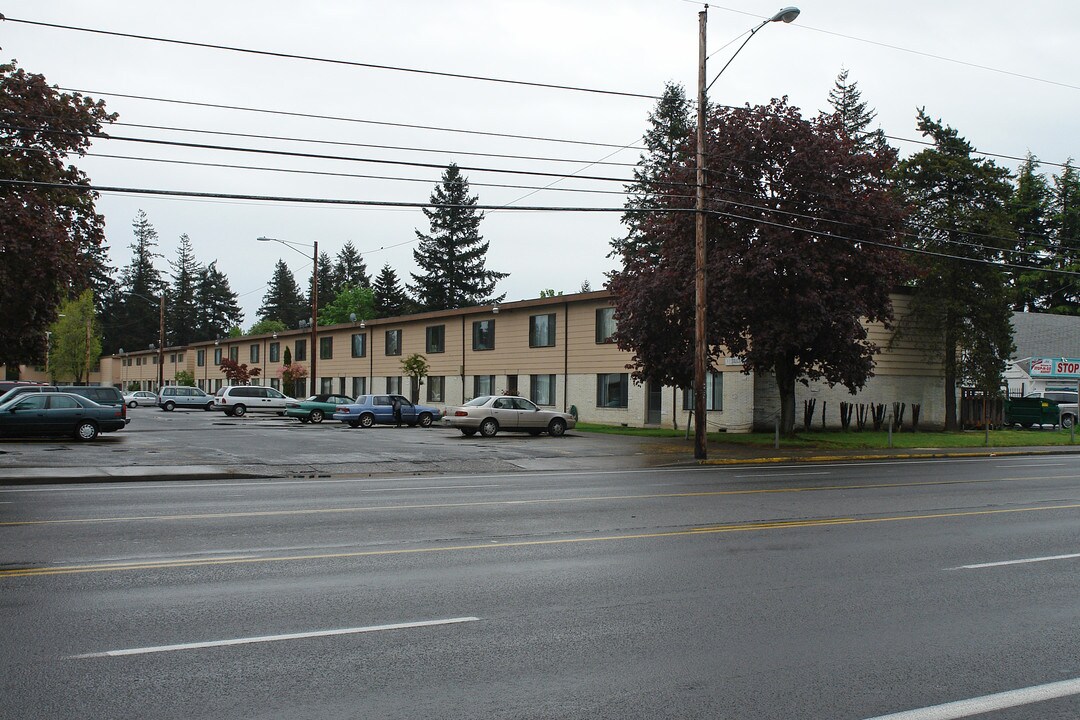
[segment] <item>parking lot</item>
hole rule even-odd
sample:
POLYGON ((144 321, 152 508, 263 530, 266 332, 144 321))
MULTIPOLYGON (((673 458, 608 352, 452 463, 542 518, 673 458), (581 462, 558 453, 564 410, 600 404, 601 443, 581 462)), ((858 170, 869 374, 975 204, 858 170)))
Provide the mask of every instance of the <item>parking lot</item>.
POLYGON ((688 448, 672 442, 569 431, 563 438, 506 433, 492 438, 464 437, 457 431, 437 424, 430 429, 384 426, 357 430, 331 420, 315 425, 271 414, 252 414, 238 419, 216 411, 189 410, 166 412, 154 407, 129 408, 130 424, 122 431, 102 435, 94 442, 80 443, 70 439, 0 439, 0 476, 4 468, 141 468, 151 477, 156 467, 213 466, 236 474, 278 476, 343 474, 497 472, 520 470, 620 468, 662 464, 683 460, 688 448))

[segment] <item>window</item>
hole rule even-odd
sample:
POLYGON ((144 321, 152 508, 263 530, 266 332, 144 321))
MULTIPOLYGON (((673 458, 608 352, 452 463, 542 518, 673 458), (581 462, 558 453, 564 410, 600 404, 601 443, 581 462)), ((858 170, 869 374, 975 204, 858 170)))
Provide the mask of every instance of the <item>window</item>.
POLYGON ((555 339, 556 335, 556 314, 547 314, 530 316, 529 343, 530 347, 553 347, 556 343, 555 339))
POLYGON ((280 358, 280 342, 272 342, 269 346, 269 358, 270 362, 279 362, 280 358))
MULTIPOLYGON (((281 380, 278 378, 271 378, 270 383, 270 388, 280 391, 281 387, 281 380)), ((202 381, 200 381, 200 388, 202 387, 201 384, 202 381)))
POLYGON ((556 392, 555 375, 551 374, 549 375, 532 375, 530 378, 530 399, 538 405, 553 406, 555 405, 556 392))
POLYGON ((366 333, 356 333, 351 336, 351 356, 354 358, 366 357, 366 333))
POLYGON ((352 395, 354 398, 367 393, 367 377, 352 377, 352 395))
POLYGON ((319 358, 325 360, 332 359, 333 355, 333 336, 328 337, 323 337, 319 339, 319 358))
POLYGON ((229 348, 229 357, 231 361, 238 362, 239 360, 239 346, 233 346, 229 348))
POLYGON ((184 354, 182 353, 178 353, 176 357, 176 361, 180 363, 184 362, 184 354))
POLYGON ((614 342, 612 337, 616 330, 616 325, 614 317, 615 308, 598 308, 596 311, 596 343, 601 344, 614 342))
POLYGON ((441 353, 445 352, 445 325, 439 325, 435 326, 430 326, 426 328, 426 353, 441 353))
POLYGON ((204 379, 198 379, 197 384, 198 388, 205 391, 205 383, 204 379))
POLYGON ((474 376, 474 388, 473 397, 494 395, 495 376, 491 375, 478 376, 474 376))
POLYGON ((333 377, 325 377, 321 378, 319 388, 319 393, 326 394, 333 394, 333 377))
POLYGON ((250 363, 259 363, 260 348, 259 344, 251 344, 249 349, 250 363))
POLYGON ((628 395, 629 375, 625 373, 597 374, 597 408, 628 408, 628 395))
POLYGON ((175 364, 177 360, 177 357, 175 353, 171 353, 173 354, 170 354, 170 358, 169 362, 175 364))
POLYGON ((215 348, 214 353, 214 365, 220 365, 222 360, 222 348, 215 348))
POLYGON ((297 339, 295 345, 294 360, 298 361, 302 361, 306 360, 306 346, 307 342, 306 339, 297 339))
MULTIPOLYGON (((714 410, 718 411, 723 409, 722 399, 723 391, 723 374, 711 371, 706 374, 706 409, 710 411, 714 410)), ((685 388, 683 395, 683 406, 684 410, 694 410, 694 395, 693 388, 685 388)))
POLYGON ((402 331, 399 329, 386 331, 385 336, 385 355, 390 356, 396 356, 401 355, 402 349, 402 331))
POLYGON ((428 402, 444 402, 445 396, 444 397, 445 378, 441 376, 427 376, 427 393, 426 398, 428 402))
POLYGON ((205 366, 206 351, 201 349, 197 351, 197 356, 196 363, 199 368, 205 366))
POLYGON ((472 349, 475 351, 494 350, 495 346, 495 328, 493 319, 474 321, 472 325, 472 349))
POLYGON ((157 355, 153 355, 155 356, 152 356, 152 363, 155 365, 159 364, 158 363, 158 359, 157 355))
POLYGON ((401 394, 401 388, 402 380, 401 376, 388 376, 386 379, 386 392, 389 394, 401 394))

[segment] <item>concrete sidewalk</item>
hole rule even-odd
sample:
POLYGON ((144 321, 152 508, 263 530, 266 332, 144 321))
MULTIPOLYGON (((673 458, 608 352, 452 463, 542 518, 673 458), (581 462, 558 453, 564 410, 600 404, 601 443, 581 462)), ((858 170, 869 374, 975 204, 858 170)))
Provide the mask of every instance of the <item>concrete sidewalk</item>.
POLYGON ((283 463, 200 465, 131 465, 124 467, 0 467, 0 485, 32 485, 82 483, 104 483, 281 478, 367 477, 395 475, 478 474, 556 470, 599 470, 706 465, 710 466, 799 463, 862 462, 948 458, 1075 455, 1080 480, 1080 446, 991 447, 848 450, 812 448, 775 448, 738 445, 710 445, 708 460, 694 461, 691 448, 686 443, 657 440, 642 443, 642 452, 632 456, 608 457, 571 457, 506 460, 477 460, 463 467, 460 462, 401 461, 377 463, 360 468, 353 464, 326 463, 312 464, 287 464, 283 463))

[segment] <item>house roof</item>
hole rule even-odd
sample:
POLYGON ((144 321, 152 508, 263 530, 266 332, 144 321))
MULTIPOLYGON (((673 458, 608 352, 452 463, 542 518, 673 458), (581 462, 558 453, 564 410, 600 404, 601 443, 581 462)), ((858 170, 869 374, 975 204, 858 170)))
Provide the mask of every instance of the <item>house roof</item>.
POLYGON ((1059 315, 1046 313, 1014 312, 1012 319, 1014 331, 1014 341, 1016 348, 1014 359, 1025 359, 1035 357, 1059 357, 1076 358, 1080 357, 1080 316, 1059 315))

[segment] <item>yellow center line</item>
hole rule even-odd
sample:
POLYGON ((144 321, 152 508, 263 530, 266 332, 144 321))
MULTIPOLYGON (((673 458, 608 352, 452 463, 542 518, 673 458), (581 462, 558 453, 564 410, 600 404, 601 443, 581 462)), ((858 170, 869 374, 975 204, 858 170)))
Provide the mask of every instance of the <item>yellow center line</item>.
POLYGON ((805 487, 664 493, 625 495, 566 497, 524 500, 498 500, 471 502, 393 505, 357 507, 301 509, 215 513, 133 516, 118 516, 95 518, 49 519, 0 522, 0 527, 131 522, 160 522, 186 520, 206 520, 240 518, 301 516, 311 515, 461 508, 466 507, 516 506, 584 502, 665 499, 835 491, 974 484, 1031 480, 1074 479, 1075 475, 1029 477, 1012 477, 993 479, 954 480, 805 487))
POLYGON ((533 547, 693 536, 724 533, 877 523, 903 521, 930 520, 1076 509, 1080 508, 1078 503, 1064 505, 889 516, 873 518, 825 518, 813 520, 785 521, 721 525, 670 531, 542 540, 501 542, 435 547, 390 549, 352 552, 246 558, 222 558, 168 562, 161 561, 48 567, 5 570, 0 571, 0 580, 7 578, 137 570, 302 561, 309 561, 413 555, 434 553, 533 547))

